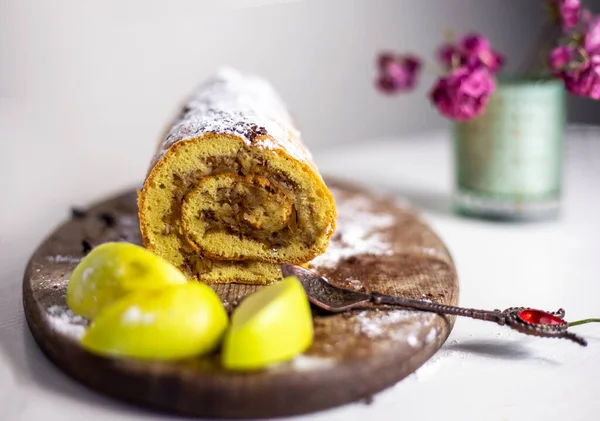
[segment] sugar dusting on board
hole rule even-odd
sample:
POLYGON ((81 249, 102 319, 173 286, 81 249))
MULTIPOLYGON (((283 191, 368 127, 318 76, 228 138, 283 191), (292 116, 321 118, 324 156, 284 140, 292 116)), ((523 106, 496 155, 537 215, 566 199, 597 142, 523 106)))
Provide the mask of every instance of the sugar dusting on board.
POLYGON ((304 371, 317 370, 326 368, 334 366, 336 364, 336 360, 332 358, 321 357, 308 355, 300 354, 291 361, 291 365, 293 369, 300 371, 304 371))
MULTIPOLYGON (((364 335, 372 339, 390 339, 396 341, 403 341, 412 347, 416 348, 422 346, 422 342, 419 338, 416 333, 421 331, 433 321, 435 314, 408 310, 373 311, 369 310, 359 312, 352 317, 356 323, 356 333, 364 335)), ((425 339, 425 343, 429 343, 431 339, 429 336, 432 331, 434 337, 438 334, 434 327, 428 334, 425 339)))
POLYGON ((340 193, 336 188, 330 189, 336 200, 338 214, 337 229, 325 253, 312 260, 311 267, 326 267, 333 268, 341 261, 350 257, 364 254, 375 255, 391 255, 393 246, 385 237, 385 230, 391 227, 394 222, 394 215, 376 210, 371 199, 363 195, 359 194, 344 200, 337 200, 340 193))
POLYGON ((200 136, 206 133, 232 134, 241 137, 248 145, 254 144, 266 149, 283 149, 294 158, 303 161, 310 161, 312 157, 307 149, 299 142, 292 141, 290 137, 299 138, 299 133, 294 124, 282 101, 271 85, 264 79, 257 76, 244 74, 234 69, 225 67, 221 69, 213 79, 201 86, 190 96, 177 120, 167 135, 153 161, 152 166, 163 156, 171 146, 180 141, 200 136))
POLYGON ((53 256, 46 256, 45 259, 50 262, 57 263, 79 263, 82 259, 81 257, 77 257, 64 255, 57 255, 53 256))
POLYGON ((69 308, 65 306, 53 305, 47 309, 47 319, 54 330, 66 336, 68 336, 74 339, 80 339, 84 334, 86 330, 87 324, 86 320, 82 317, 73 313, 69 308))
POLYGON ((274 363, 268 366, 268 369, 272 371, 281 371, 292 370, 300 372, 316 371, 333 367, 335 367, 338 361, 332 357, 304 354, 300 354, 290 360, 283 362, 274 363))
POLYGON ((437 330, 436 328, 432 328, 428 333, 426 337, 425 338, 425 342, 429 344, 434 343, 437 337, 437 330))

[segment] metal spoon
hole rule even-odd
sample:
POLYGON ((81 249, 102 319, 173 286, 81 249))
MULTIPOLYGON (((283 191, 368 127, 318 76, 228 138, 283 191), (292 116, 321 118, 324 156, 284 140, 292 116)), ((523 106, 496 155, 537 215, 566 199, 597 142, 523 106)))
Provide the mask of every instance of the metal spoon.
POLYGON ((300 266, 289 264, 282 264, 281 270, 284 277, 295 276, 302 284, 310 302, 317 307, 332 313, 344 312, 364 305, 368 303, 396 306, 441 314, 462 316, 480 320, 494 322, 501 326, 505 325, 524 334, 541 337, 568 339, 583 346, 587 346, 587 340, 573 333, 568 331, 569 324, 564 320, 565 312, 562 308, 554 312, 548 312, 525 307, 512 307, 505 310, 485 310, 438 304, 428 301, 387 295, 376 292, 368 293, 354 291, 332 285, 326 278, 320 276, 315 273, 300 266))

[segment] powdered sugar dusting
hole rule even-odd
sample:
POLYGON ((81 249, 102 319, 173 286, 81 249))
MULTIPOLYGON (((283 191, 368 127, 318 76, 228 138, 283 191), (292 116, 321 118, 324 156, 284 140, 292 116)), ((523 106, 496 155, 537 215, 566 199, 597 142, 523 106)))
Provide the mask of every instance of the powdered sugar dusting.
POLYGON ((83 259, 79 257, 78 257, 62 255, 57 255, 53 256, 46 256, 45 259, 50 262, 59 263, 78 263, 83 259))
POLYGON ((442 250, 438 250, 434 248, 430 247, 425 247, 419 246, 417 247, 409 247, 406 251, 416 254, 429 256, 435 258, 446 261, 448 258, 447 254, 442 250))
POLYGON ((425 342, 428 344, 434 343, 437 338, 437 333, 438 333, 436 328, 432 328, 428 333, 425 338, 425 342))
MULTIPOLYGON (((392 226, 394 219, 393 215, 376 211, 372 200, 362 195, 356 195, 348 199, 336 201, 338 214, 337 229, 325 253, 314 259, 310 264, 315 267, 335 267, 340 261, 349 257, 363 254, 378 255, 392 255, 392 244, 385 238, 384 231, 392 226)), ((331 188, 334 197, 340 194, 337 189, 331 188)))
POLYGON ((418 312, 405 310, 401 310, 381 311, 377 310, 375 311, 362 311, 353 316, 357 323, 356 333, 364 335, 372 339, 391 339, 397 341, 405 341, 412 347, 418 347, 422 345, 416 333, 424 326, 428 325, 432 322, 435 315, 431 313, 418 312))
POLYGON ((363 282, 360 280, 348 280, 347 282, 349 287, 354 290, 357 291, 362 291, 364 288, 363 282))
POLYGON ((410 346, 415 348, 420 346, 421 343, 418 338, 414 333, 410 333, 407 337, 407 342, 410 346))
POLYGON ((85 333, 87 324, 86 320, 82 317, 73 313, 72 311, 65 306, 53 305, 47 309, 47 319, 54 330, 58 331, 60 333, 75 339, 80 339, 85 333))
POLYGON ((294 370, 304 371, 317 370, 326 368, 334 366, 336 364, 336 360, 332 358, 320 357, 312 356, 301 354, 295 358, 290 362, 294 370))
POLYGON ((372 338, 376 338, 385 334, 390 325, 393 325, 401 321, 410 320, 415 313, 403 310, 388 311, 383 317, 380 311, 363 311, 354 316, 354 320, 359 322, 359 333, 363 333, 372 338))
POLYGON ((300 141, 300 135, 282 101, 273 88, 265 79, 251 75, 247 75, 230 68, 222 68, 212 80, 198 88, 190 97, 180 115, 163 142, 153 162, 152 166, 163 156, 171 146, 180 141, 200 136, 206 133, 232 134, 240 137, 249 145, 254 144, 266 149, 282 149, 294 158, 303 161, 312 161, 312 156, 300 141), (261 139, 255 140, 259 135, 261 139))

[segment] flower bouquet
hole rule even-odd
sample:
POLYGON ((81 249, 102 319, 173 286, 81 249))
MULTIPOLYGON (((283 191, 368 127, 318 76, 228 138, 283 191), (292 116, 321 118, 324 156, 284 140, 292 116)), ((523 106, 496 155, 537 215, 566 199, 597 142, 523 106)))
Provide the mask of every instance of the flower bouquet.
MULTIPOLYGON (((577 96, 600 99, 600 19, 581 7, 580 0, 541 0, 548 18, 542 30, 539 43, 517 75, 503 75, 502 70, 506 60, 502 54, 494 50, 486 37, 480 34, 466 34, 456 41, 450 40, 438 48, 436 56, 441 72, 427 95, 440 114, 452 121, 455 164, 455 208, 462 213, 480 216, 511 219, 537 218, 558 214, 561 189, 562 167, 562 150, 565 121, 565 91, 577 96)), ((389 95, 411 91, 417 84, 423 67, 421 59, 415 55, 384 52, 378 56, 376 86, 382 93, 389 95)))

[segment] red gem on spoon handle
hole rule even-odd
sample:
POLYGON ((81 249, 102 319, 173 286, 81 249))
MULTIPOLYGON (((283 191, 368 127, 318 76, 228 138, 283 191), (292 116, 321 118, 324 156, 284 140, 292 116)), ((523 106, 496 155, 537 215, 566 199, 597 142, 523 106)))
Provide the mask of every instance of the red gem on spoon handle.
POLYGON ((530 324, 537 325, 558 326, 567 324, 564 320, 551 313, 533 309, 525 309, 518 312, 518 317, 523 321, 530 324))

